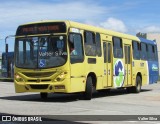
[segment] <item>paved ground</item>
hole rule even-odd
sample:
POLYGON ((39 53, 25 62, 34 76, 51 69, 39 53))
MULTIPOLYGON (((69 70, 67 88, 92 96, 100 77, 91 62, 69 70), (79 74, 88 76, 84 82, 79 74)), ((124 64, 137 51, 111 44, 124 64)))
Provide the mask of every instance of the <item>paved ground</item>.
MULTIPOLYGON (((5 114, 20 115, 40 115, 44 117, 45 118, 52 118, 54 117, 48 115, 137 115, 141 117, 142 120, 143 115, 150 115, 148 116, 154 115, 158 116, 159 121, 160 119, 160 82, 156 84, 151 85, 142 87, 142 92, 139 94, 129 94, 124 90, 113 90, 110 94, 106 94, 94 93, 93 98, 92 100, 88 101, 82 99, 79 95, 71 94, 72 95, 64 94, 49 94, 49 99, 44 101, 40 99, 40 97, 38 93, 15 93, 14 89, 14 85, 13 82, 0 82, 0 111, 1 115, 5 114)), ((151 121, 139 122, 138 119, 133 121, 122 122, 126 124, 128 123, 149 123, 156 124, 159 122, 155 121, 156 122, 151 121)), ((113 116, 110 118, 110 116, 103 116, 105 117, 103 118, 108 118, 115 120, 117 119, 115 118, 122 118, 125 116, 113 116)), ((86 118, 91 118, 95 119, 96 118, 101 120, 103 117, 101 116, 86 116, 86 118)), ((86 123, 97 123, 99 122, 92 122, 90 121, 88 122, 87 119, 83 121, 86 123)), ((72 118, 81 118, 85 116, 83 116, 72 116, 72 118)), ((118 124, 120 122, 108 122, 111 123, 117 123, 118 124)), ((67 117, 65 116, 60 116, 60 118, 67 117)), ((137 118, 137 117, 138 116, 133 116, 133 118, 137 118)), ((75 122, 78 123, 80 122, 75 122)))

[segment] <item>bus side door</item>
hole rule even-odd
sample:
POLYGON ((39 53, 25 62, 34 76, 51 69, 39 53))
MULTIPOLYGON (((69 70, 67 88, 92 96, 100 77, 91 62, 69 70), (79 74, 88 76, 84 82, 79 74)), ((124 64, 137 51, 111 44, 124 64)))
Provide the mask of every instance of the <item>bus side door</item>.
POLYGON ((82 42, 82 38, 81 34, 75 33, 70 33, 69 38, 70 36, 69 42, 70 58, 70 69, 71 79, 71 83, 70 88, 71 92, 80 92, 85 90, 85 83, 84 83, 86 79, 85 78, 85 74, 84 70, 85 68, 84 59, 83 46, 82 42))
POLYGON ((104 57, 104 75, 103 86, 104 88, 109 87, 113 86, 112 85, 112 76, 113 78, 112 74, 113 76, 112 69, 112 63, 111 65, 112 61, 112 47, 111 42, 103 42, 104 57))
POLYGON ((124 45, 125 60, 125 85, 128 86, 132 85, 131 74, 132 76, 131 62, 131 45, 124 45))

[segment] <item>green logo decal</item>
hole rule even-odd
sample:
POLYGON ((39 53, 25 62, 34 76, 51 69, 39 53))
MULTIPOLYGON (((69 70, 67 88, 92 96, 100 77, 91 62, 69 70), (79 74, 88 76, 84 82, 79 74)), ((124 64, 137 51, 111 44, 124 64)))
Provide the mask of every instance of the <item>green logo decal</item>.
POLYGON ((152 71, 158 71, 158 66, 154 64, 152 66, 152 71))

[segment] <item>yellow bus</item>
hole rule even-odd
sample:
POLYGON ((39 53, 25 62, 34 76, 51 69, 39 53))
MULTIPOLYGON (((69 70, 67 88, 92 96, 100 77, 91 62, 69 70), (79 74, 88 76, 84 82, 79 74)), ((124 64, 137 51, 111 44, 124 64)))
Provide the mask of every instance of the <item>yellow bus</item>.
POLYGON ((20 25, 17 29, 15 41, 15 57, 14 78, 15 90, 17 93, 24 92, 40 92, 41 99, 46 99, 48 93, 73 93, 82 92, 85 99, 90 100, 92 97, 93 90, 102 91, 107 91, 113 88, 126 88, 128 91, 137 93, 141 91, 141 86, 147 84, 157 82, 158 78, 158 71, 157 46, 155 41, 151 41, 134 36, 116 32, 92 26, 71 21, 65 20, 67 21, 42 21, 20 25))

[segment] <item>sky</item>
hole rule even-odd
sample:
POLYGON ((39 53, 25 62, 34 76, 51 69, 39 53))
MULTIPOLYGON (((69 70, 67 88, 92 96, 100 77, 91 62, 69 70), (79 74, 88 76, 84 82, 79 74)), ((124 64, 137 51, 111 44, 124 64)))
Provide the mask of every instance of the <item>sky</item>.
MULTIPOLYGON (((1 0, 0 3, 0 51, 3 52, 4 50, 4 41, 5 37, 11 35, 15 35, 17 27, 22 24, 30 22, 38 21, 43 20, 70 20, 78 22, 92 25, 124 33, 135 35, 139 32, 146 33, 160 33, 160 0, 25 0, 27 1, 21 0, 1 0)), ((9 43, 9 51, 12 51, 13 49, 14 38, 8 38, 7 42, 9 43)))

